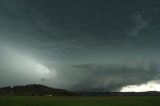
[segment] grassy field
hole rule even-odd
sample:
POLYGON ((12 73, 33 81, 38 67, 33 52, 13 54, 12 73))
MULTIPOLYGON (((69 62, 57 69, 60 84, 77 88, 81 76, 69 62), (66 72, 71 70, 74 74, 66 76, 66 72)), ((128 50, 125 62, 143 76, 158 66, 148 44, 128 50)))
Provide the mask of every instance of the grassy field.
POLYGON ((0 106, 159 106, 160 104, 160 97, 156 96, 148 97, 150 96, 142 97, 107 97, 25 97, 15 96, 11 96, 3 97, 5 96, 0 96, 0 106))

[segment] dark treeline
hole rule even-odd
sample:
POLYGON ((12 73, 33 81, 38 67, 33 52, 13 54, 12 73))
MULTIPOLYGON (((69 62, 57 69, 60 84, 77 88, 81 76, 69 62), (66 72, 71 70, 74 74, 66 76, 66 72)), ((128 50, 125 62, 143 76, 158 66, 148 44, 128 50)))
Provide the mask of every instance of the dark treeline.
POLYGON ((66 90, 61 89, 51 88, 43 85, 39 85, 34 84, 30 85, 20 86, 9 87, 11 86, 0 88, 0 95, 11 95, 26 96, 58 96, 69 95, 73 95, 73 93, 66 90))
POLYGON ((0 88, 0 93, 1 97, 3 95, 7 95, 24 96, 160 96, 160 92, 153 91, 145 92, 73 92, 62 89, 58 89, 52 88, 42 85, 39 85, 34 84, 30 85, 20 86, 9 87, 11 86, 0 88))

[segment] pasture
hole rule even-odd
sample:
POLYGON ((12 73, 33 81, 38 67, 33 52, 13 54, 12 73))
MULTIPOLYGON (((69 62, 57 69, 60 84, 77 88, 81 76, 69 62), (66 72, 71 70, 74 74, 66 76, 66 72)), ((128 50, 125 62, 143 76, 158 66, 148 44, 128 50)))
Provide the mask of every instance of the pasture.
POLYGON ((47 97, 39 96, 41 97, 35 96, 0 96, 0 106, 159 106, 160 104, 160 97, 158 96, 116 96, 98 97, 47 97))

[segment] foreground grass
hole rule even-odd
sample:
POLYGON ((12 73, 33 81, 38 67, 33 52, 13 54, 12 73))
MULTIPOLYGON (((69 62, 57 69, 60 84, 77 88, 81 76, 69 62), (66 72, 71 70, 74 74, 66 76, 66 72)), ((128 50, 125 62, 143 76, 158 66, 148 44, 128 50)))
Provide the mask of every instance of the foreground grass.
POLYGON ((111 96, 107 97, 30 97, 12 96, 8 96, 6 97, 0 96, 0 106, 156 106, 160 105, 160 97, 156 96, 151 96, 137 97, 139 96, 133 97, 128 97, 130 96, 120 97, 116 96, 110 97, 111 96))

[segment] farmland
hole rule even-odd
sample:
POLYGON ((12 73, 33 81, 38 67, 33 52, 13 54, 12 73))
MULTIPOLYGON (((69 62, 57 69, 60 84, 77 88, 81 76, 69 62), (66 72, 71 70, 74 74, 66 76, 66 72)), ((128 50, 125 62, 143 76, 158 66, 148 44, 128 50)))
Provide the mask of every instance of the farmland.
POLYGON ((158 106, 160 103, 160 96, 115 96, 97 97, 93 97, 85 96, 87 97, 75 96, 71 96, 67 97, 61 96, 50 97, 40 96, 0 96, 0 106, 158 106))

